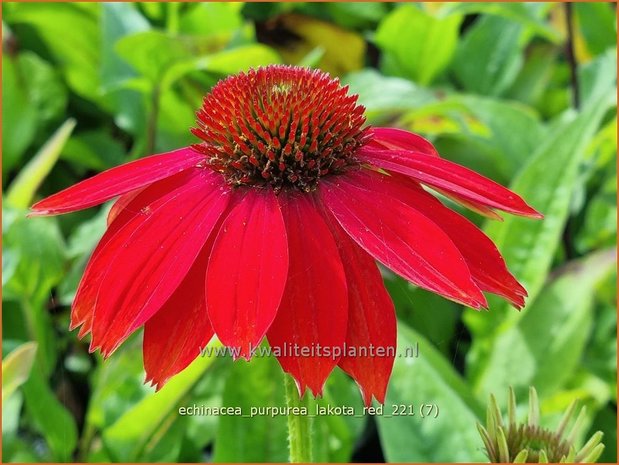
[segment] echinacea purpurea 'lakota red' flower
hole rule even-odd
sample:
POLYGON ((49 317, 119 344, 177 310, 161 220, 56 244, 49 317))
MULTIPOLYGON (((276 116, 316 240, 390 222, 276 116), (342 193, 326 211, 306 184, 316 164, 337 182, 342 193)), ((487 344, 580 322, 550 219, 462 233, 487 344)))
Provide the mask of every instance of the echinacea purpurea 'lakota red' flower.
POLYGON ((524 306, 525 290, 510 273, 492 241, 469 220, 444 206, 426 187, 489 217, 498 217, 496 210, 537 218, 541 216, 513 192, 467 168, 441 158, 428 140, 400 129, 366 127, 363 107, 337 80, 320 71, 288 66, 270 66, 229 77, 218 83, 204 99, 193 133, 203 141, 196 145, 130 162, 92 177, 34 204, 33 215, 55 215, 91 207, 119 196, 109 213, 107 230, 89 260, 72 307, 71 328, 81 326, 79 336, 91 333, 91 347, 107 357, 133 332, 144 325, 143 353, 147 380, 159 387, 189 364, 214 335, 248 359, 265 334, 283 369, 295 378, 301 394, 309 387, 317 396, 336 364, 355 379, 367 404, 374 397, 382 403, 392 367, 396 335, 395 313, 375 260, 416 285, 476 309, 487 306, 483 291, 500 295, 518 308, 524 306), (284 348, 317 346, 346 349, 342 357, 294 356, 284 348), (366 352, 369 346, 384 348, 382 357, 366 352))

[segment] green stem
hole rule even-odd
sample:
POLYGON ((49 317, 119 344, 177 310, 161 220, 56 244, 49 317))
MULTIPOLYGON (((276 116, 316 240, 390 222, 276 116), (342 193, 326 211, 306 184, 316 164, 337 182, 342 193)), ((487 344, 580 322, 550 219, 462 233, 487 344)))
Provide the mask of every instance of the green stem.
POLYGON ((292 411, 295 407, 300 410, 304 407, 308 408, 308 395, 303 399, 300 398, 296 384, 291 376, 285 374, 285 382, 286 404, 289 409, 288 416, 288 434, 291 463, 308 463, 312 462, 312 452, 311 419, 308 414, 302 414, 292 411))
POLYGON ((156 142, 157 121, 158 121, 160 98, 160 90, 158 82, 154 86, 151 92, 150 111, 147 126, 146 155, 150 155, 155 152, 156 142))

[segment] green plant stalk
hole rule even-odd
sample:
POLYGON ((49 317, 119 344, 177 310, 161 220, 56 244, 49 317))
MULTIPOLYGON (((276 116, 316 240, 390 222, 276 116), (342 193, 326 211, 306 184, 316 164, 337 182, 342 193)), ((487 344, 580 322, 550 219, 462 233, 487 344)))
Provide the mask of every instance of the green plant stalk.
POLYGON ((289 461, 292 463, 308 463, 312 462, 312 431, 311 418, 307 415, 293 414, 292 409, 296 408, 301 409, 308 406, 308 396, 306 395, 304 399, 300 398, 296 384, 291 376, 285 375, 285 386, 286 404, 289 410, 287 418, 288 422, 288 432, 289 450, 290 454, 289 461))
POLYGON ((150 155, 155 152, 156 142, 156 135, 159 112, 160 100, 160 87, 158 83, 154 85, 150 95, 150 111, 148 116, 146 144, 146 155, 150 155))

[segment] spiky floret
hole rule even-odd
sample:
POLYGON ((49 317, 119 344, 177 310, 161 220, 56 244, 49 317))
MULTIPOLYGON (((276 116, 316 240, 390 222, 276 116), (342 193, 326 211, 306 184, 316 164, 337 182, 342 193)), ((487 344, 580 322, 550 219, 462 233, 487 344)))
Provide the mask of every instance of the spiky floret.
POLYGON ((516 419, 516 401, 513 389, 509 388, 508 415, 508 421, 504 422, 503 417, 494 396, 490 395, 490 401, 487 412, 487 426, 477 425, 490 462, 496 463, 595 463, 604 450, 604 446, 601 442, 603 434, 598 431, 580 448, 576 448, 576 440, 582 429, 586 412, 584 406, 573 424, 570 431, 566 434, 566 429, 571 420, 576 409, 576 400, 569 406, 556 430, 547 429, 539 425, 539 402, 535 388, 529 387, 529 411, 526 423, 519 423, 516 419))
POLYGON ((202 107, 197 113, 197 128, 192 129, 193 134, 202 139, 203 143, 193 146, 206 156, 206 164, 215 171, 222 173, 229 183, 235 185, 271 185, 277 190, 288 187, 308 191, 315 189, 320 178, 326 175, 342 173, 350 166, 356 164, 354 153, 368 140, 368 128, 362 128, 365 122, 364 107, 357 104, 357 95, 348 95, 348 87, 341 86, 339 80, 331 78, 327 73, 306 68, 278 65, 272 65, 229 77, 219 82, 204 99, 202 107))

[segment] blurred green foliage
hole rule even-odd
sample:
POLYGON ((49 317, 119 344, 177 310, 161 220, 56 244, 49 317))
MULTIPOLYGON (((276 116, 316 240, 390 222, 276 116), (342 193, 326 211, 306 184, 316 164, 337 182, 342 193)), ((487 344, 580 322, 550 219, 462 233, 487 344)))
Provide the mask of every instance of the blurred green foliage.
MULTIPOLYGON (((482 444, 475 427, 490 392, 500 399, 511 385, 521 400, 531 384, 539 391, 543 415, 556 420, 574 397, 586 404, 589 429, 604 431, 607 447, 602 461, 616 461, 616 188, 616 9, 611 3, 577 3, 572 6, 576 76, 572 76, 567 45, 566 5, 545 3, 247 3, 3 3, 2 151, 3 209, 3 457, 6 462, 41 461, 286 461, 287 455, 285 417, 179 416, 179 405, 283 406, 282 373, 274 360, 257 359, 249 363, 200 358, 158 393, 143 384, 140 334, 135 335, 105 364, 68 330, 69 307, 88 256, 105 227, 105 207, 61 217, 25 219, 26 208, 35 200, 102 170, 136 158, 194 143, 189 131, 203 95, 225 75, 268 63, 288 63, 320 67, 343 79, 366 107, 370 124, 402 127, 428 136, 443 155, 510 186, 546 215, 540 222, 511 217, 496 223, 470 215, 495 241, 515 274, 529 290, 528 306, 520 312, 493 298, 490 311, 477 313, 416 288, 389 274, 384 276, 399 313, 399 345, 421 344, 419 359, 397 358, 386 405, 432 403, 441 409, 437 419, 414 416, 324 417, 315 420, 316 458, 321 461, 483 461, 482 444)), ((362 406, 355 384, 338 370, 328 382, 321 404, 362 406)))

